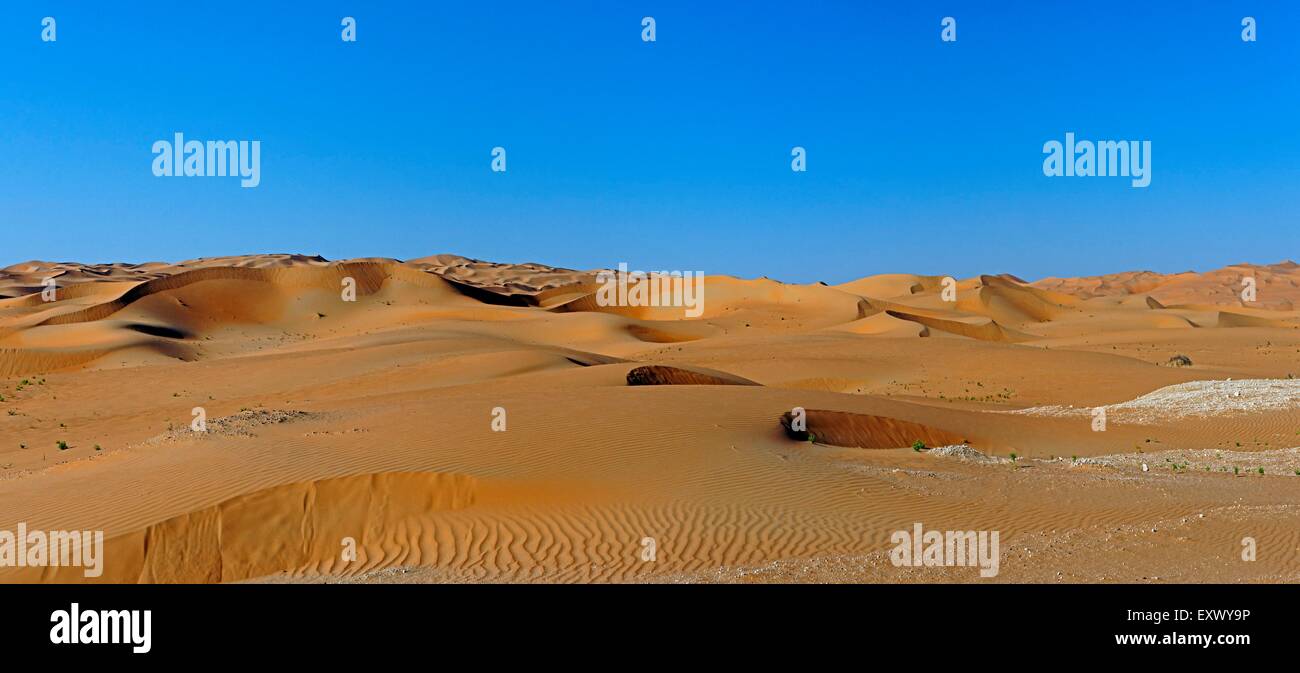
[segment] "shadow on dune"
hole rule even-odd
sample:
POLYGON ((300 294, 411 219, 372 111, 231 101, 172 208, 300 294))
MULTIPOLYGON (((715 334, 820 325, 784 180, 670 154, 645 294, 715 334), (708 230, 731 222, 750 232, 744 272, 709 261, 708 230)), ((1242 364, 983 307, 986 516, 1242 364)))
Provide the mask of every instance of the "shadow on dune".
POLYGON ((632 386, 651 385, 739 385, 756 386, 761 384, 732 374, 712 370, 698 369, 688 369, 659 365, 651 365, 634 368, 627 373, 627 384, 632 386))

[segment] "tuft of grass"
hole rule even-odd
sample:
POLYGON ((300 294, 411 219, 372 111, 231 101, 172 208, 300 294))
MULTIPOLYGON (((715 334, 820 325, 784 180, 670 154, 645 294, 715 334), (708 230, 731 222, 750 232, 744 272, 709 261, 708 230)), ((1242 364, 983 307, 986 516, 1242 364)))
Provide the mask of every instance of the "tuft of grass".
POLYGON ((66 441, 60 440, 55 443, 59 450, 67 450, 69 447, 66 441))
POLYGON ((96 451, 100 451, 102 450, 100 445, 99 444, 95 444, 94 446, 94 450, 96 451))
POLYGON ((914 452, 919 452, 926 449, 926 445, 921 440, 917 440, 912 444, 912 448, 914 452))
POLYGON ((1011 452, 1009 455, 1012 462, 1018 461, 1017 460, 1017 455, 1015 452, 1011 452))
POLYGON ((1261 476, 1265 474, 1265 471, 1263 467, 1259 467, 1258 470, 1258 472, 1261 476))
POLYGON ((1235 466, 1234 465, 1233 470, 1234 475, 1238 475, 1240 471, 1239 467, 1235 466))

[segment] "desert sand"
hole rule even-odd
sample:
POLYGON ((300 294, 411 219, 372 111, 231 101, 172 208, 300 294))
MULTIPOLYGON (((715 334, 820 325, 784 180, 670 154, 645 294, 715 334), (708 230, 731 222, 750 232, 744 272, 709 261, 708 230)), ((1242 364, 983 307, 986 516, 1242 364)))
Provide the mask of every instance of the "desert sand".
POLYGON ((437 256, 404 261, 370 258, 335 262, 303 255, 259 255, 147 264, 18 263, 0 270, 0 527, 106 531, 104 575, 88 580, 78 568, 0 568, 0 582, 1300 582, 1300 288, 1300 267, 1291 262, 1168 275, 1141 272, 1027 282, 1006 274, 957 279, 955 301, 946 301, 942 277, 885 273, 834 286, 707 276, 704 315, 688 320, 679 307, 600 306, 595 272, 437 256), (916 522, 937 530, 995 530, 1001 533, 1000 573, 983 579, 975 568, 895 567, 889 560, 891 534, 916 522), (1257 278, 1257 302, 1240 300, 1244 276, 1257 278), (1246 536, 1258 541, 1257 560, 1240 557, 1246 536), (794 408, 806 410, 806 431, 789 428, 794 408), (204 409, 206 432, 192 431, 193 409, 204 409), (345 278, 355 281, 356 301, 343 301, 345 278), (1106 408, 1106 430, 1093 429, 1097 407, 1106 408))

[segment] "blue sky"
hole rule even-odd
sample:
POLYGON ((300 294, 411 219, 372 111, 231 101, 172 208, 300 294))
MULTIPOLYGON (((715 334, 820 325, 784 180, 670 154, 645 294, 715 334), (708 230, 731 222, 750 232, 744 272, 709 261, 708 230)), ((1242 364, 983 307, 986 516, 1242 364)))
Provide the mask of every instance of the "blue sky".
POLYGON ((120 2, 7 0, 0 9, 0 265, 31 259, 135 262, 265 252, 409 258, 444 252, 499 261, 536 261, 581 269, 615 265, 837 283, 873 273, 1080 275, 1135 269, 1177 271, 1296 257, 1300 235, 1300 3, 1276 1, 1078 2, 589 2, 120 2), (1136 190, 1124 178, 1048 178, 1042 174, 1042 144, 1071 131, 1083 139, 1151 140, 1153 182, 1136 190), (235 178, 155 178, 150 146, 179 130, 194 140, 261 140, 261 185, 242 190, 235 178), (808 172, 790 171, 790 149, 807 147, 808 172), (358 42, 340 40, 342 16, 357 17, 358 42), (1242 16, 1258 19, 1258 42, 1240 40, 1242 16), (39 40, 43 16, 57 18, 58 42, 39 40), (508 172, 489 170, 494 145, 508 150, 508 172), (958 21, 957 43, 939 41, 944 15, 958 21), (641 17, 657 21, 657 42, 641 42, 641 17))

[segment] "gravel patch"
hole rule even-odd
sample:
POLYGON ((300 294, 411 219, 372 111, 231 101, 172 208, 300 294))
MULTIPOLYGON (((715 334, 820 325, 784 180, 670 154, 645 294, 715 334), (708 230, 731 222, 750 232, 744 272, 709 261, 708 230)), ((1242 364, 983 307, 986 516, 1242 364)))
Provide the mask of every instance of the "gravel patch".
POLYGON ((1259 470, 1263 469, 1265 475, 1300 477, 1300 447, 1283 449, 1258 451, 1235 451, 1204 449, 1198 450, 1171 450, 1148 453, 1127 453, 1083 458, 1073 461, 1073 465, 1087 465, 1140 470, 1144 464, 1149 472, 1195 472, 1228 473, 1240 476, 1261 476, 1259 470))
POLYGON ((140 445, 150 445, 218 436, 229 437, 233 436, 252 437, 256 436, 256 429, 263 426, 310 420, 321 418, 325 414, 295 410, 283 410, 247 409, 233 415, 207 420, 206 432, 194 432, 189 425, 171 428, 166 432, 143 441, 140 445))
MULTIPOLYGON (((1300 410, 1300 379, 1254 379, 1229 381, 1194 381, 1165 387, 1129 401, 1104 406, 1108 419, 1137 424, 1152 424, 1192 417, 1205 417, 1289 410, 1300 410)), ((997 413, 1007 413, 1043 416, 1089 416, 1094 407, 1082 407, 1051 405, 997 413)))
POLYGON ((979 462, 1011 462, 1006 459, 995 457, 991 457, 976 450, 965 444, 958 444, 932 448, 927 452, 931 455, 943 457, 950 457, 965 460, 979 462))

